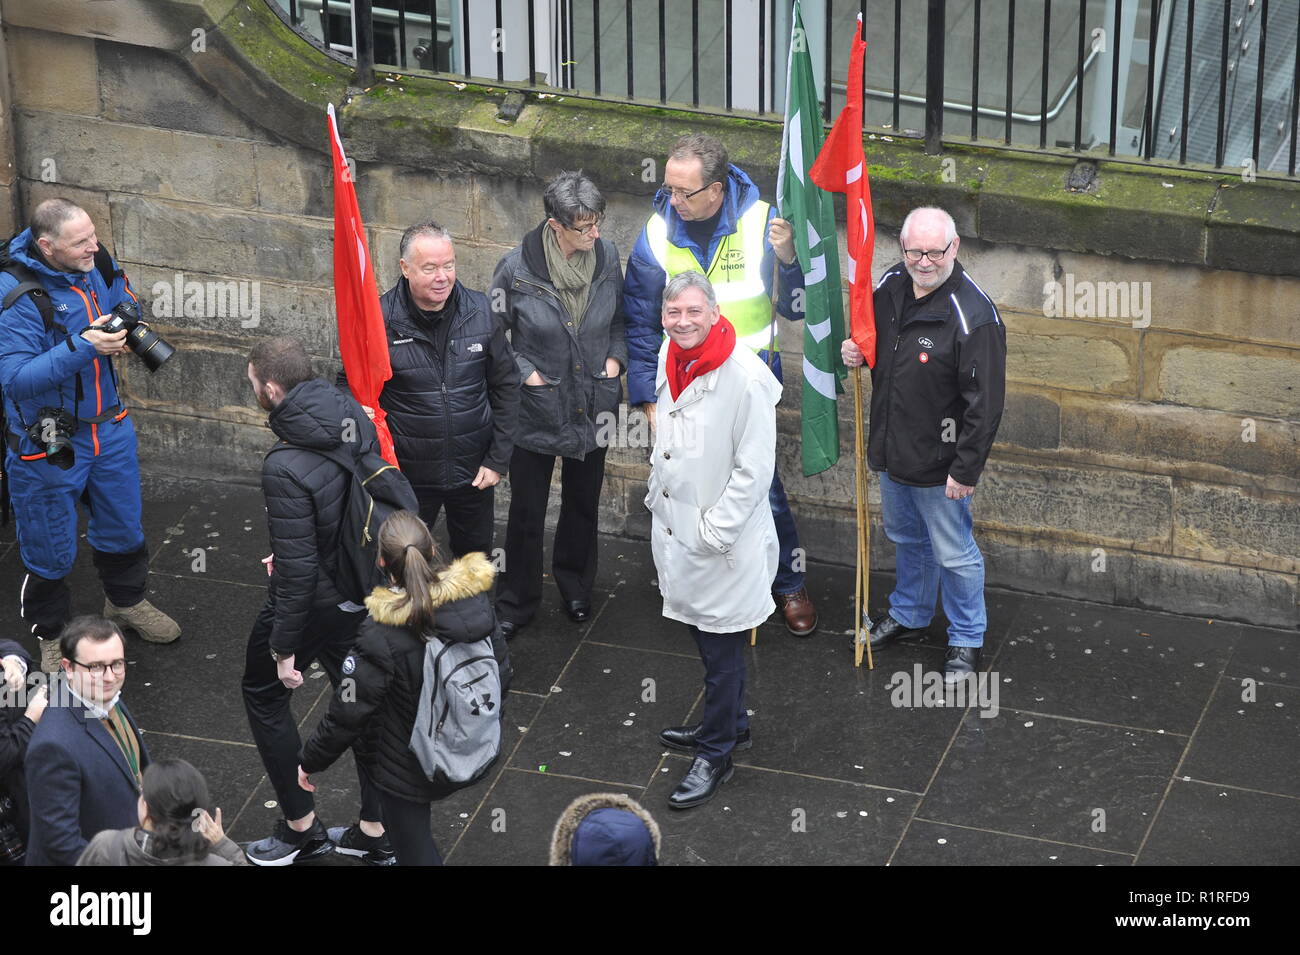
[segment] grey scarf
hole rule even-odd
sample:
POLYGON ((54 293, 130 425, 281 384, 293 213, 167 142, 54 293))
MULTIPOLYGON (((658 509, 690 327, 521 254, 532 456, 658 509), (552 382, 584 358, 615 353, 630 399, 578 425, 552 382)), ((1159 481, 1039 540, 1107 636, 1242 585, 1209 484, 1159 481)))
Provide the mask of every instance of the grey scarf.
POLYGON ((560 248, 553 229, 548 225, 543 228, 543 244, 546 262, 552 283, 565 306, 574 320, 576 329, 580 327, 586 307, 595 267, 595 251, 578 251, 568 258, 560 248))

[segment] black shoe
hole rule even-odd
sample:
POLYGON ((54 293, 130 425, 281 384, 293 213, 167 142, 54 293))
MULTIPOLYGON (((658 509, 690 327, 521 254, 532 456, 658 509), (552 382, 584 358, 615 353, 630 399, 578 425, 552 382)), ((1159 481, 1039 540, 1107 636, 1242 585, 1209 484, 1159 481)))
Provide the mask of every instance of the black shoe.
MULTIPOLYGON (((658 738, 665 745, 671 748, 689 752, 693 752, 696 748, 698 735, 703 725, 698 723, 692 726, 679 726, 666 728, 661 731, 658 738)), ((747 750, 752 747, 751 730, 747 729, 737 735, 734 750, 747 750)))
POLYGON ((734 770, 730 756, 726 757, 720 765, 715 766, 703 757, 697 756, 694 760, 689 771, 668 800, 669 807, 675 809, 683 809, 700 805, 713 797, 722 784, 726 782, 732 777, 734 770))
POLYGON ((335 845, 335 853, 359 858, 368 865, 379 866, 389 866, 397 864, 395 854, 386 834, 376 837, 367 836, 361 829, 359 823, 348 827, 335 827, 328 829, 328 836, 335 845))
POLYGON ((513 640, 520 628, 513 622, 503 619, 499 619, 498 624, 502 637, 507 641, 513 640))
POLYGON ((924 628, 908 628, 902 625, 889 614, 872 622, 870 626, 870 636, 869 645, 872 651, 881 649, 896 641, 924 632, 924 628))
POLYGON ((264 866, 287 866, 333 852, 335 847, 321 821, 317 816, 309 829, 300 833, 291 829, 283 818, 277 821, 273 835, 250 844, 246 850, 246 856, 252 864, 264 866))
POLYGON ((579 623, 587 622, 591 615, 591 604, 589 600, 573 600, 565 602, 565 608, 568 615, 572 621, 579 623))
POLYGON ((959 682, 969 674, 977 673, 981 655, 981 647, 968 647, 950 646, 947 652, 944 665, 944 680, 947 685, 959 682))

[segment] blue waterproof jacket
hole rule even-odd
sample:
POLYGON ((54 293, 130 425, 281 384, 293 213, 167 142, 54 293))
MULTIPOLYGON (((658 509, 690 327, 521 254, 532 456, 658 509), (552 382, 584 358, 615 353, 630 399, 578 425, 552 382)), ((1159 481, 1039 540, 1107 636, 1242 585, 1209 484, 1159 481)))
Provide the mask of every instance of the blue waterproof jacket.
MULTIPOLYGON (((110 357, 99 355, 81 333, 98 317, 109 314, 120 302, 135 302, 139 315, 139 302, 120 269, 109 287, 97 268, 87 273, 68 273, 51 268, 34 253, 30 228, 15 236, 7 248, 8 257, 28 267, 41 279, 52 303, 54 321, 62 330, 47 330, 32 295, 24 294, 0 314, 0 379, 9 431, 20 438, 19 454, 38 454, 41 450, 29 440, 22 425, 33 423, 41 407, 62 407, 81 421, 74 439, 77 454, 99 456, 102 424, 84 423, 120 405, 116 377, 110 357)), ((7 272, 0 275, 0 301, 20 282, 7 272)))
MULTIPOLYGON (((628 260, 624 288, 624 305, 629 363, 627 368, 629 403, 633 405, 656 401, 655 380, 658 355, 663 339, 661 319, 662 297, 667 277, 653 254, 644 226, 628 260)), ((707 248, 702 248, 690 239, 684 222, 672 207, 666 195, 657 193, 654 202, 655 211, 664 216, 668 227, 668 239, 674 245, 692 252, 700 264, 700 272, 706 272, 721 238, 737 231, 740 218, 760 198, 758 186, 736 165, 729 165, 726 188, 717 226, 707 248)), ((789 265, 781 264, 777 311, 789 320, 801 319, 792 306, 792 290, 804 287, 804 277, 797 260, 789 265)), ((764 286, 770 296, 774 250, 765 238, 762 271, 764 286)), ((771 366, 779 381, 781 377, 779 355, 773 355, 771 366)), ((769 211, 768 222, 778 214, 774 204, 769 211)), ((765 349, 759 357, 767 358, 765 349)))

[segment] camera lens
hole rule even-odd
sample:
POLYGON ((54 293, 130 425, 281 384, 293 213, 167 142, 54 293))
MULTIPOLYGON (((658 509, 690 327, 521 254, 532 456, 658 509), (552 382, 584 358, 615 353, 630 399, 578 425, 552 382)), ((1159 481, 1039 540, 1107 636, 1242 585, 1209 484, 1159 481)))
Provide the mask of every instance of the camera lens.
POLYGON ((173 356, 176 349, 158 334, 144 324, 138 324, 127 334, 127 341, 130 348, 143 362, 151 373, 155 372, 173 356))

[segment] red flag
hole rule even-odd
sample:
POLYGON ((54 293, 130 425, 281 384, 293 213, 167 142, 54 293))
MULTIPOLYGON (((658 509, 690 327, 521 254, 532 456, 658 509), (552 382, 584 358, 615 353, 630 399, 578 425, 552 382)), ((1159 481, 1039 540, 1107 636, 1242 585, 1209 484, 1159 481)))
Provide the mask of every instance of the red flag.
POLYGON ((870 270, 874 248, 874 223, 868 175, 862 139, 863 103, 863 62, 866 45, 862 38, 862 19, 859 15, 849 61, 847 84, 847 100, 810 172, 813 182, 826 191, 845 193, 847 198, 848 268, 850 284, 850 335, 863 354, 867 365, 874 368, 876 357, 876 335, 870 270))
POLYGON ((384 410, 379 405, 379 394, 392 375, 387 340, 372 263, 358 205, 352 172, 342 146, 334 107, 331 103, 327 109, 333 160, 334 192, 334 278, 340 354, 351 391, 361 404, 374 409, 374 420, 382 456, 396 466, 397 461, 384 410))

